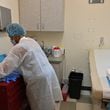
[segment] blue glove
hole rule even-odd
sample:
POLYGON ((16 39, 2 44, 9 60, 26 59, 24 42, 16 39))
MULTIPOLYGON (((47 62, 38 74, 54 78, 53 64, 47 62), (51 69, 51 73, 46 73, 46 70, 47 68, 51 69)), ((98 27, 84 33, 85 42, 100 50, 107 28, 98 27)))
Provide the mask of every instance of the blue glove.
POLYGON ((18 70, 15 70, 13 71, 8 75, 3 78, 0 78, 0 82, 4 82, 2 81, 9 83, 10 81, 14 81, 14 82, 21 76, 22 72, 18 70))

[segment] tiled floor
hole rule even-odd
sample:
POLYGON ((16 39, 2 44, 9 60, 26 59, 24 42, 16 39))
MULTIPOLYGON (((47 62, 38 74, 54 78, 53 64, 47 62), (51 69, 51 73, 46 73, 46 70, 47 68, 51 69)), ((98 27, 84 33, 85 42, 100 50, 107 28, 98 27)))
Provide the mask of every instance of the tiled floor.
POLYGON ((76 110, 76 103, 72 102, 62 102, 61 105, 61 109, 59 110, 76 110))
MULTIPOLYGON (((92 110, 92 104, 86 103, 82 103, 78 102, 77 104, 76 102, 76 110, 92 110)), ((68 110, 69 110, 69 109, 68 108, 68 110)))
POLYGON ((86 93, 86 96, 83 92, 84 95, 81 95, 80 99, 79 100, 73 99, 68 98, 66 102, 62 102, 61 105, 61 109, 59 110, 92 110, 92 104, 91 97, 90 93, 86 93))

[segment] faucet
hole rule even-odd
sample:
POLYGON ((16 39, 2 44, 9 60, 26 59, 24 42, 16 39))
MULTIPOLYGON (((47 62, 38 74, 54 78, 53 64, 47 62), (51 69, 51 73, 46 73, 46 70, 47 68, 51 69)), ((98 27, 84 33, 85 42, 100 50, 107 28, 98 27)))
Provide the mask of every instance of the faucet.
POLYGON ((42 45, 41 43, 41 47, 44 51, 44 41, 41 41, 42 45))

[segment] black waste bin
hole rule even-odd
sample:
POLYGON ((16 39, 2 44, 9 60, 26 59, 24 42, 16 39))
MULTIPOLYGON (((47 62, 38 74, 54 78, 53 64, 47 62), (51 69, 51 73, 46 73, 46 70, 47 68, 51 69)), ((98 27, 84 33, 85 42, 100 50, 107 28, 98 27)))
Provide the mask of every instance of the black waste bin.
POLYGON ((80 98, 80 94, 81 88, 83 77, 83 73, 72 71, 71 70, 69 77, 69 87, 68 91, 70 98, 79 99, 80 98))

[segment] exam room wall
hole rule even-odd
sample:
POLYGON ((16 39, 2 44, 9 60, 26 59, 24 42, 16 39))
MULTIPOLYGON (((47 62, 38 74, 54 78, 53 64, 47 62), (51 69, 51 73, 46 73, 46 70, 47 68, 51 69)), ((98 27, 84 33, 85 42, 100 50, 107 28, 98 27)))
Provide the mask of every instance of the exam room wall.
POLYGON ((69 73, 70 72, 72 68, 76 68, 79 72, 80 71, 84 73, 84 76, 83 85, 87 86, 91 86, 90 76, 89 65, 88 52, 90 48, 99 48, 100 41, 100 37, 104 37, 104 45, 101 47, 100 48, 110 48, 110 0, 104 0, 104 3, 100 4, 90 4, 89 5, 88 0, 64 0, 65 4, 64 17, 65 20, 64 25, 64 33, 50 32, 30 32, 28 33, 32 36, 36 36, 36 39, 39 41, 44 41, 45 43, 45 45, 56 45, 63 46, 66 50, 66 61, 64 65, 64 77, 67 78, 69 73))
MULTIPOLYGON (((18 0, 0 0, 0 6, 6 7, 11 9, 12 18, 12 22, 18 22, 19 21, 19 17, 18 4, 18 0)), ((9 49, 13 46, 12 45, 9 40, 9 38, 8 38, 6 33, 4 32, 0 32, 0 53, 8 53, 9 49)))
MULTIPOLYGON (((64 23, 65 27, 64 29, 64 33, 50 32, 30 32, 31 37, 32 36, 35 36, 36 38, 39 42, 43 40, 45 43, 45 45, 59 45, 63 46, 66 50, 66 63, 65 62, 64 67, 66 64, 66 67, 64 70, 64 77, 68 78, 67 77, 70 71, 73 67, 79 70, 80 71, 84 72, 84 78, 83 85, 91 86, 90 79, 89 65, 88 56, 88 50, 91 48, 99 48, 100 37, 104 37, 104 46, 101 47, 104 48, 110 48, 110 0, 104 0, 104 4, 90 4, 89 5, 88 0, 64 0, 65 4, 64 17, 65 21, 64 23)), ((1 6, 5 6, 12 9, 12 16, 13 22, 17 22, 19 21, 18 2, 17 0, 0 0, 0 4, 1 6)), ((12 45, 10 43, 8 38, 6 37, 7 35, 0 32, 0 51, 4 52, 8 52, 8 51, 12 45)))

